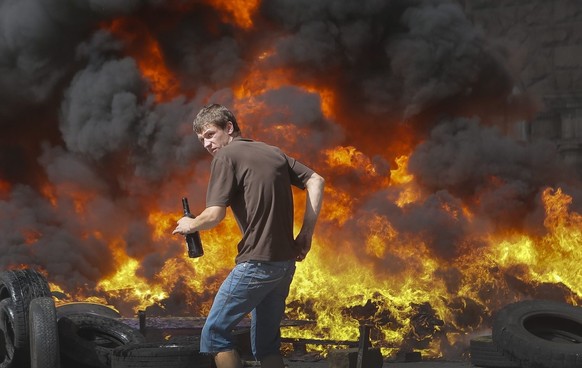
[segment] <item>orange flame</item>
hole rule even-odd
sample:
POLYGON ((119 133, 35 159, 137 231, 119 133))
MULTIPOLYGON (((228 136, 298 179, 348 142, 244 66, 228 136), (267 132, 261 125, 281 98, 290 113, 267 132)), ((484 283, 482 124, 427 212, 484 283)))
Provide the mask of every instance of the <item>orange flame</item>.
POLYGON ((4 198, 7 197, 10 192, 11 188, 11 186, 9 182, 0 179, 0 198, 4 198))
MULTIPOLYGON (((331 178, 326 187, 325 200, 311 253, 298 267, 288 300, 287 315, 291 318, 316 320, 315 327, 284 332, 285 336, 345 340, 357 340, 360 320, 371 320, 378 332, 377 343, 388 353, 412 341, 423 342, 419 350, 431 357, 442 356, 442 344, 452 344, 483 328, 484 317, 503 301, 517 299, 520 295, 498 295, 506 292, 504 275, 510 275, 530 285, 548 283, 565 285, 575 295, 582 299, 582 274, 578 271, 582 258, 578 249, 582 241, 582 216, 568 209, 572 199, 560 189, 547 189, 540 195, 545 207, 545 235, 477 233, 461 241, 462 254, 445 261, 438 258, 421 234, 401 234, 387 216, 374 212, 354 212, 369 191, 387 190, 393 198, 385 198, 403 212, 424 199, 413 175, 408 172, 408 155, 410 151, 410 131, 400 128, 405 139, 396 147, 388 147, 385 156, 394 155, 397 167, 387 175, 379 170, 364 148, 340 144, 321 153, 322 170, 331 178), (482 312, 473 322, 464 324, 457 317, 470 307, 482 312)), ((216 292, 221 279, 233 265, 240 232, 233 217, 229 214, 219 227, 201 234, 205 249, 204 258, 188 259, 185 248, 180 257, 169 257, 150 280, 139 274, 140 256, 129 256, 121 236, 109 235, 109 246, 114 256, 115 272, 99 281, 97 289, 110 299, 121 300, 136 310, 155 305, 161 306, 172 291, 183 284, 188 290, 185 302, 190 312, 205 316, 211 304, 211 298, 199 297, 216 292)), ((118 19, 106 25, 113 33, 127 42, 129 53, 136 58, 141 72, 148 79, 159 103, 178 95, 179 84, 166 66, 161 48, 144 25, 128 19, 118 19)), ((256 99, 260 94, 295 82, 288 70, 280 69, 265 74, 261 68, 274 51, 264 50, 257 54, 248 74, 233 88, 235 109, 243 116, 258 114, 265 109, 256 99)), ((147 219, 156 247, 166 251, 182 239, 171 236, 175 215, 150 207, 147 219)), ((225 19, 234 21, 239 28, 248 29, 253 26, 253 16, 259 1, 207 0, 210 5, 220 10, 225 19)), ((93 194, 46 185, 41 191, 54 207, 65 191, 71 200, 76 214, 85 214, 93 194)), ((322 111, 329 119, 338 115, 334 90, 314 84, 297 86, 307 92, 319 95, 322 111)), ((287 120, 269 126, 276 137, 292 146, 306 133, 287 120)), ((475 216, 466 207, 461 210, 443 202, 439 210, 455 224, 464 219, 471 225, 475 216)), ((28 244, 35 242, 41 234, 24 231, 28 244)), ((295 203, 303 203, 306 193, 294 191, 295 203)), ((0 197, 11 188, 0 180, 0 197)), ((296 223, 301 223, 301 206, 297 206, 296 223)), ((253 123, 244 129, 253 136, 253 123)), ((94 233, 95 238, 103 239, 104 234, 94 233)))
POLYGON ((211 6, 212 6, 221 12, 226 22, 233 21, 241 28, 248 29, 252 28, 253 24, 252 17, 259 4, 259 0, 208 0, 211 6))
POLYGON ((393 185, 398 185, 401 189, 398 198, 394 201, 399 207, 403 207, 408 204, 413 203, 419 200, 421 195, 413 180, 414 180, 414 176, 408 173, 408 156, 403 155, 396 158, 395 160, 398 166, 396 170, 391 170, 391 180, 393 185))
POLYGON ((166 66, 165 59, 158 42, 151 34, 149 30, 144 23, 127 18, 112 20, 106 27, 114 34, 126 42, 130 56, 134 57, 143 76, 150 81, 152 91, 156 97, 156 102, 165 102, 179 95, 179 81, 171 71, 166 66))

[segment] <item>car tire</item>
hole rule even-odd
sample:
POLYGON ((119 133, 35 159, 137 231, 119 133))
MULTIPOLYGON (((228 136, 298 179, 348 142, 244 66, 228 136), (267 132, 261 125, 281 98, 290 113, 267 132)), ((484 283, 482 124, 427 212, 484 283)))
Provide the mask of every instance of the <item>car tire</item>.
POLYGON ((24 269, 20 270, 10 270, 0 273, 0 300, 11 299, 11 307, 13 311, 11 325, 13 334, 14 356, 14 360, 19 362, 20 366, 29 366, 30 351, 29 338, 29 307, 30 303, 34 298, 51 296, 50 289, 46 280, 39 272, 31 269, 24 269))
POLYGON ((505 353, 513 356, 520 361, 521 366, 527 368, 582 368, 582 308, 562 302, 543 300, 530 300, 510 304, 498 311, 494 316, 492 334, 494 343, 505 353))
POLYGON ((14 344, 14 328, 13 330, 14 312, 12 306, 12 300, 8 298, 0 301, 0 368, 9 368, 13 366, 15 349, 14 344))
POLYGON ((519 368, 521 367, 520 363, 505 353, 494 343, 491 334, 474 338, 470 340, 470 356, 471 364, 478 367, 495 368, 519 368))
POLYGON ((57 323, 56 309, 54 301, 51 297, 43 297, 33 299, 30 304, 29 318, 30 332, 30 368, 60 368, 60 358, 59 341, 57 323))
POLYGON ((88 367, 103 368, 109 368, 111 353, 115 348, 128 344, 145 343, 145 337, 137 330, 118 320, 93 314, 72 314, 58 319, 58 328, 61 354, 64 356, 64 361, 69 362, 75 362, 80 365, 88 367))
POLYGON ((106 305, 96 303, 86 302, 72 302, 70 303, 62 304, 57 307, 57 317, 59 318, 74 314, 92 314, 112 318, 120 318, 121 316, 119 312, 112 308, 106 305))
POLYGON ((112 352, 111 361, 111 368, 156 368, 160 367, 169 368, 211 368, 211 355, 199 353, 199 344, 185 344, 169 342, 167 343, 149 343, 129 345, 117 348, 112 352))

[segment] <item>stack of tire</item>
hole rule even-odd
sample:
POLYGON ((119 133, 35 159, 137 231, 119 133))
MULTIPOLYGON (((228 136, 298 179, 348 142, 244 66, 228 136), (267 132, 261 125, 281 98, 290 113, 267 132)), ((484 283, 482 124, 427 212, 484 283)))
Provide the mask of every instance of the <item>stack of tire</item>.
POLYGON ((582 308, 558 301, 544 300, 527 300, 509 304, 496 312, 493 317, 492 334, 475 338, 470 341, 471 362, 474 366, 492 368, 582 368, 582 308))
POLYGON ((72 303, 56 307, 47 281, 39 272, 29 269, 4 271, 0 273, 0 368, 152 368, 156 367, 181 368, 211 368, 210 358, 198 352, 199 346, 194 342, 148 341, 140 331, 120 321, 118 313, 112 309, 98 304, 86 303, 72 303))

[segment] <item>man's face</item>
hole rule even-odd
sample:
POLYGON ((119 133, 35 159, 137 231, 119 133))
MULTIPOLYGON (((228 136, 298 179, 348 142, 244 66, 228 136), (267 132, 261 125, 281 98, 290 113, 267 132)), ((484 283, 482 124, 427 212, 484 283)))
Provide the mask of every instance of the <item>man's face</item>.
POLYGON ((233 130, 233 126, 231 122, 229 122, 224 130, 213 124, 207 125, 200 134, 197 134, 198 138, 205 148, 210 154, 214 156, 218 150, 227 145, 231 142, 233 138, 230 134, 231 134, 233 130))

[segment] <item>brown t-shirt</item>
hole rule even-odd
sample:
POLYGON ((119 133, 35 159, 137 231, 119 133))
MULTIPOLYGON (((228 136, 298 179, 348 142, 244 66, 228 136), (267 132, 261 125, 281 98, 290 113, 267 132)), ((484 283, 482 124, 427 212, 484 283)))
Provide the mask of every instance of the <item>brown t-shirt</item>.
POLYGON ((238 254, 235 260, 238 263, 251 260, 260 261, 282 261, 294 259, 298 254, 293 235, 293 199, 291 185, 305 190, 305 184, 314 171, 283 153, 279 148, 247 139, 238 137, 216 153, 211 165, 211 172, 206 201, 206 206, 230 206, 243 235, 238 245, 238 254))

